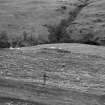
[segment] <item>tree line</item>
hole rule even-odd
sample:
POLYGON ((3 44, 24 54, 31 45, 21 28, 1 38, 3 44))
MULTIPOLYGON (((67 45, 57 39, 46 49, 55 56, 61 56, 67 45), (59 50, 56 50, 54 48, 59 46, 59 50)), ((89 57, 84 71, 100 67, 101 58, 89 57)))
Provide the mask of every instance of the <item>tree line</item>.
POLYGON ((16 36, 13 38, 11 37, 10 39, 8 33, 5 31, 1 31, 0 34, 0 48, 8 48, 13 47, 14 48, 19 47, 34 46, 40 44, 48 43, 49 42, 45 40, 39 37, 40 38, 35 38, 35 36, 31 34, 32 35, 29 34, 25 31, 23 32, 21 36, 16 36))
MULTIPOLYGON (((48 40, 44 40, 41 38, 34 38, 36 37, 31 34, 30 36, 26 31, 23 31, 23 32, 21 36, 17 36, 14 38, 8 38, 8 33, 5 31, 1 31, 0 34, 0 48, 18 47, 33 46, 40 44, 53 43, 82 43, 94 45, 105 45, 105 38, 101 38, 101 39, 98 37, 94 38, 94 32, 90 31, 87 32, 89 33, 84 33, 84 35, 82 36, 84 36, 81 40, 77 40, 76 42, 76 40, 71 38, 70 33, 68 35, 67 28, 68 27, 69 27, 73 25, 73 21, 74 22, 78 15, 84 7, 88 6, 89 2, 89 0, 80 0, 80 3, 76 5, 76 8, 72 11, 69 12, 69 17, 66 19, 62 19, 59 24, 55 24, 53 25, 49 24, 45 24, 42 26, 46 27, 49 33, 48 38, 48 40)), ((64 6, 65 8, 61 8, 63 9, 65 9, 67 8, 64 6)), ((82 31, 79 33, 82 34, 82 31)))

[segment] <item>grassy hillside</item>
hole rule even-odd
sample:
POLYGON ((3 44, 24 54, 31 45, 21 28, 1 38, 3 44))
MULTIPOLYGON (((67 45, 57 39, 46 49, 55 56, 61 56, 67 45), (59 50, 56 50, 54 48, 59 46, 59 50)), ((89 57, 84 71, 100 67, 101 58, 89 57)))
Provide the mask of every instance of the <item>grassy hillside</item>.
POLYGON ((0 52, 0 101, 0 105, 5 105, 8 103, 12 103, 9 105, 17 105, 15 104, 22 105, 75 105, 104 105, 105 101, 104 97, 105 97, 105 64, 105 48, 103 47, 92 46, 80 44, 53 44, 49 45, 44 45, 33 47, 29 47, 18 49, 1 49, 0 52), (47 80, 46 85, 43 85, 43 75, 45 72, 48 76, 47 80))
POLYGON ((46 39, 47 34, 48 34, 47 30, 43 27, 42 26, 43 24, 48 23, 55 23, 60 21, 60 19, 66 17, 67 13, 67 12, 61 10, 61 6, 63 5, 67 5, 68 6, 69 4, 62 2, 61 2, 54 0, 0 0, 0 28, 1 32, 3 30, 7 31, 8 35, 13 36, 20 35, 25 31, 30 34, 32 33, 35 36, 41 35, 42 37, 46 39))
POLYGON ((22 35, 24 31, 26 31, 28 35, 33 35, 31 36, 39 37, 39 39, 43 39, 48 40, 48 35, 49 33, 46 27, 42 26, 46 24, 54 25, 58 24, 63 19, 68 19, 67 24, 65 30, 67 32, 71 39, 75 40, 74 41, 83 43, 87 41, 88 43, 88 40, 96 42, 101 45, 105 45, 105 38, 104 34, 105 32, 104 28, 105 28, 104 20, 105 15, 104 13, 105 9, 104 7, 105 1, 103 0, 70 0, 63 2, 59 0, 14 0, 0 0, 0 32, 3 31, 7 31, 9 38, 22 35), (86 3, 87 1, 87 5, 84 6, 83 5, 86 3), (81 5, 84 7, 81 8, 80 4, 81 5))
MULTIPOLYGON (((69 44, 63 43, 61 44, 51 44, 41 45, 30 47, 26 47, 6 49, 0 49, 0 105, 104 105, 105 103, 105 47, 92 46, 84 44, 69 44), (43 76, 45 72, 48 77, 47 80, 46 85, 43 84, 43 76)), ((42 25, 47 24, 55 25, 59 23, 63 19, 67 19, 66 24, 63 28, 70 36, 70 38, 76 40, 77 42, 87 40, 89 37, 89 40, 94 40, 103 45, 105 44, 104 33, 104 9, 105 0, 83 0, 83 3, 79 0, 72 0, 65 2, 54 0, 0 0, 0 31, 7 31, 9 38, 18 36, 22 35, 24 31, 31 35, 45 39, 48 39, 47 35, 49 34, 47 29, 42 25), (83 4, 88 3, 87 6, 83 4), (83 8, 80 8, 82 4, 83 8), (72 15, 75 13, 74 17, 72 15)), ((5 42, 5 40, 2 41, 5 42)))
POLYGON ((84 8, 81 11, 78 15, 74 22, 67 28, 68 32, 71 36, 72 38, 76 40, 76 39, 79 40, 84 40, 82 39, 90 34, 94 36, 90 38, 92 39, 90 40, 94 40, 102 45, 105 45, 105 34, 104 36, 105 32, 105 9, 104 4, 105 6, 105 1, 103 0, 89 0, 89 4, 84 8))

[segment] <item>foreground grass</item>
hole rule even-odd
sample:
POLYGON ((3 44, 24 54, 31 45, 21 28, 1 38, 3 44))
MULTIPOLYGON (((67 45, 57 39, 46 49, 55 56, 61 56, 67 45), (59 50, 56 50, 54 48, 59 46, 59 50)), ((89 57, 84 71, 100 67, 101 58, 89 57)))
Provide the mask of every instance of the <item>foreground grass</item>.
POLYGON ((105 70, 104 71, 105 65, 105 55, 104 57, 105 48, 103 47, 90 46, 86 45, 78 44, 53 44, 51 45, 45 45, 28 48, 15 49, 9 50, 11 49, 6 49, 0 50, 0 94, 1 100, 5 100, 6 101, 2 101, 4 105, 9 102, 13 102, 13 105, 17 104, 22 105, 26 104, 33 105, 101 105, 105 102, 104 98, 105 90, 105 74, 104 76, 105 70), (49 77, 47 81, 46 85, 43 85, 43 73, 46 73, 49 77))

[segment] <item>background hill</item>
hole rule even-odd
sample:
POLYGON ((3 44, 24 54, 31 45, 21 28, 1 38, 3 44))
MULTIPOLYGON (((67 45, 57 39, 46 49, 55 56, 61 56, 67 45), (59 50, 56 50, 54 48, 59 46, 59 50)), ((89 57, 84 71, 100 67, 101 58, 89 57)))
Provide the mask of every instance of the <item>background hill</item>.
POLYGON ((93 35, 92 40, 96 40, 95 41, 100 43, 101 45, 105 45, 105 9, 104 4, 105 6, 105 0, 89 0, 89 4, 81 10, 81 11, 78 15, 76 19, 74 20, 73 24, 70 25, 67 30, 68 30, 69 34, 71 35, 73 39, 81 40, 84 37, 90 34, 93 35))
POLYGON ((49 25, 53 25, 55 26, 59 24, 62 20, 63 19, 68 20, 68 21, 65 26, 65 30, 66 32, 74 42, 79 42, 84 43, 84 42, 88 43, 88 40, 96 42, 97 44, 104 45, 105 43, 104 32, 105 34, 105 24, 104 20, 105 16, 104 17, 105 10, 104 6, 105 2, 104 0, 67 0, 65 1, 55 0, 11 0, 0 0, 0 31, 6 31, 10 39, 11 39, 11 37, 21 36, 22 35, 24 31, 29 35, 35 36, 35 37, 40 39, 38 40, 48 40, 48 36, 49 34, 48 29, 44 26, 45 24, 49 25))
POLYGON ((61 2, 59 2, 55 0, 0 0, 0 31, 4 30, 7 31, 8 35, 11 36, 22 35, 23 31, 25 31, 29 34, 32 34, 37 37, 37 36, 42 35, 40 36, 46 39, 48 38, 46 37, 48 33, 46 29, 42 25, 46 23, 57 23, 61 20, 59 19, 66 17, 67 13, 68 12, 62 12, 64 11, 60 10, 63 4, 68 6, 69 4, 61 2))

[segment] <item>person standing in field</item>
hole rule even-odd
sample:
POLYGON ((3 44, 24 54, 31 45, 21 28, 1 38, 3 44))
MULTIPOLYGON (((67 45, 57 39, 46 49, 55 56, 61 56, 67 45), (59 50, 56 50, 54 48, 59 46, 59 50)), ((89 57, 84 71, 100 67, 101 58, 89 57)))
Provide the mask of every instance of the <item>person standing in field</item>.
POLYGON ((46 82, 48 77, 45 72, 43 75, 43 85, 46 85, 46 82))

